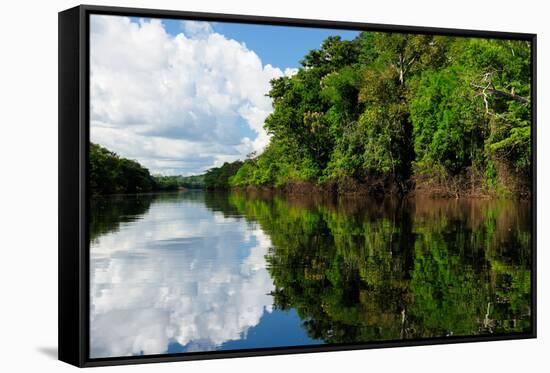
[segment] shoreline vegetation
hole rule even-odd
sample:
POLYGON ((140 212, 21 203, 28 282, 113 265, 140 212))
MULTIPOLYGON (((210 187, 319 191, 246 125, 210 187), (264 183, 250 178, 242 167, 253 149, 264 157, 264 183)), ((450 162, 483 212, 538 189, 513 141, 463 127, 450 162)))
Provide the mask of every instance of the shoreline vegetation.
POLYGON ((89 160, 90 186, 92 195, 129 194, 170 191, 182 189, 203 189, 205 185, 204 182, 204 175, 188 176, 158 176, 152 175, 148 169, 136 161, 122 157, 98 144, 90 143, 89 160))
POLYGON ((531 77, 530 64, 531 52, 529 42, 474 38, 363 32, 352 41, 329 36, 318 49, 309 51, 300 62, 302 66, 295 75, 273 79, 268 94, 273 103, 273 112, 266 118, 264 127, 272 138, 262 154, 250 153, 245 160, 235 161, 193 176, 154 176, 139 163, 122 157, 96 144, 90 145, 90 185, 93 194, 137 193, 183 189, 242 190, 275 190, 291 194, 299 194, 416 195, 446 198, 475 197, 529 197, 531 188, 531 77))

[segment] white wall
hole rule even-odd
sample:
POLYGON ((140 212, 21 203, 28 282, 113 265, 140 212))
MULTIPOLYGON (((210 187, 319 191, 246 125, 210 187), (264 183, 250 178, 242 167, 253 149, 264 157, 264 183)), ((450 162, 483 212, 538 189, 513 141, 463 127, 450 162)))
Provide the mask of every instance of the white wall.
MULTIPOLYGON (((0 184, 0 287, 0 369, 5 372, 32 371, 68 371, 71 367, 54 359, 57 342, 57 42, 57 12, 78 4, 74 1, 7 1, 2 4, 2 15, 0 19, 0 170, 2 177, 0 184)), ((538 258, 539 338, 535 340, 483 343, 315 354, 149 365, 115 368, 119 371, 174 371, 183 369, 187 372, 249 371, 255 370, 264 372, 299 371, 335 372, 344 369, 395 372, 417 371, 428 372, 514 372, 541 371, 549 367, 550 335, 548 319, 549 270, 546 249, 550 240, 547 222, 550 217, 548 190, 550 186, 547 166, 550 162, 550 140, 548 127, 550 76, 544 66, 550 66, 550 31, 549 12, 544 6, 545 1, 471 0, 440 1, 404 0, 360 0, 308 1, 288 0, 261 1, 257 0, 219 0, 155 1, 133 0, 99 1, 95 4, 217 12, 429 26, 527 32, 538 33, 538 102, 539 210, 538 258)))

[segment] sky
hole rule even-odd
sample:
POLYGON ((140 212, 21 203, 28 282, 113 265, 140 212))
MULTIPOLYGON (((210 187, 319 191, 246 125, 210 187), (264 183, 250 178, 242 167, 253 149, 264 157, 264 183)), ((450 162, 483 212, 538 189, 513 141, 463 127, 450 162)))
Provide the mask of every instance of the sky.
MULTIPOLYGON (((338 35, 346 40, 350 40, 354 38, 358 35, 357 31, 281 26, 255 25, 250 25, 235 23, 223 23, 217 22, 212 24, 214 30, 227 37, 244 43, 249 49, 254 51, 261 59, 265 63, 284 68, 297 68, 301 66, 299 62, 309 50, 318 48, 324 39, 332 35, 338 35)), ((168 22, 169 25, 174 22, 168 22)))
POLYGON ((90 106, 91 110, 90 140, 106 147, 124 157, 137 160, 154 174, 165 175, 189 175, 200 174, 213 167, 244 158, 251 152, 261 153, 270 141, 263 127, 264 120, 272 111, 271 99, 265 95, 270 89, 270 79, 296 74, 300 59, 310 50, 317 48, 328 35, 339 35, 348 41, 359 33, 354 31, 226 23, 92 15, 90 30, 90 106))

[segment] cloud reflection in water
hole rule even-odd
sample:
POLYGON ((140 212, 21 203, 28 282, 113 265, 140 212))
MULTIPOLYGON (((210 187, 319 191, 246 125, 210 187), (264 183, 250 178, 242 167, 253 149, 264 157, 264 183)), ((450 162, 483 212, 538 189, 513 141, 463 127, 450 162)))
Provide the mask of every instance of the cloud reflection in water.
POLYGON ((268 293, 274 288, 264 258, 271 244, 270 239, 256 226, 239 217, 225 217, 219 212, 213 212, 200 202, 188 200, 152 203, 150 210, 141 219, 121 224, 118 231, 108 233, 91 242, 90 259, 90 309, 90 354, 92 358, 165 353, 172 342, 186 347, 186 351, 215 349, 225 342, 238 339, 250 328, 257 325, 265 312, 271 312, 272 298, 268 293))

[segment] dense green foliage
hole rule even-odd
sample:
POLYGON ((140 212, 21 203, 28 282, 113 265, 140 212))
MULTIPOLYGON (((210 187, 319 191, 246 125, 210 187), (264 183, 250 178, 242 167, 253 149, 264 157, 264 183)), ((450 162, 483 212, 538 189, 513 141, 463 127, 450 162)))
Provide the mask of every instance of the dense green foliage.
POLYGON ((298 181, 320 182, 333 181, 341 183, 351 179, 367 184, 372 180, 389 180, 404 192, 413 187, 414 183, 445 187, 447 192, 458 193, 459 189, 490 191, 524 192, 530 188, 526 183, 530 175, 530 43, 523 41, 510 41, 385 33, 363 33, 350 42, 336 37, 329 37, 318 50, 311 50, 301 62, 303 66, 293 77, 282 77, 272 81, 269 96, 273 99, 274 112, 266 118, 265 127, 272 137, 267 149, 259 156, 248 159, 229 181, 232 186, 262 185, 279 186, 298 181))
POLYGON ((99 145, 91 143, 89 153, 89 183, 92 194, 109 194, 136 193, 149 192, 155 189, 155 180, 148 170, 137 162, 126 158, 121 157, 114 153, 99 145))
POLYGON ((184 188, 191 189, 203 189, 205 186, 204 175, 194 175, 190 176, 179 176, 180 186, 184 188))
POLYGON ((205 173, 204 178, 204 183, 207 189, 227 189, 229 186, 229 178, 234 175, 237 171, 244 163, 237 161, 232 163, 225 163, 220 167, 215 167, 210 169, 205 173))
POLYGON ((91 143, 89 156, 90 174, 90 186, 92 194, 96 195, 115 194, 125 194, 140 193, 156 191, 174 191, 182 188, 191 189, 201 189, 205 187, 204 175, 184 176, 152 176, 147 168, 144 167, 136 161, 121 157, 105 148, 99 145, 91 143))
POLYGON ((258 186, 282 187, 303 182, 336 185, 338 191, 346 191, 345 185, 383 186, 376 191, 404 193, 413 189, 444 195, 477 194, 528 194, 530 190, 531 162, 531 76, 530 65, 531 51, 529 42, 486 39, 364 32, 351 41, 329 36, 319 48, 306 53, 296 74, 272 80, 269 94, 275 108, 263 125, 271 136, 270 143, 261 154, 210 169, 203 175, 189 177, 171 176, 153 178, 147 170, 134 161, 119 157, 100 146, 91 145, 91 190, 98 194, 125 193, 188 188, 227 189, 231 187, 258 186))
POLYGON ((156 184, 156 189, 162 191, 170 191, 177 190, 182 188, 189 189, 203 189, 205 186, 204 175, 195 175, 191 176, 154 176, 156 184))

